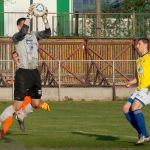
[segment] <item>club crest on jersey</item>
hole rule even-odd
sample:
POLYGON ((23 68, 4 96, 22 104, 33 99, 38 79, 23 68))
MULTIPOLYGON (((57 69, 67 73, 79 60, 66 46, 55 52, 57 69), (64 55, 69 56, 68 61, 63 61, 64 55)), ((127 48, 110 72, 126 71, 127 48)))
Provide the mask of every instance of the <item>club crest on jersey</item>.
POLYGON ((34 45, 33 40, 31 35, 28 35, 26 38, 26 44, 28 45, 30 52, 31 53, 33 49, 34 45))
POLYGON ((138 65, 137 70, 138 73, 141 74, 143 73, 143 67, 140 65, 138 65))

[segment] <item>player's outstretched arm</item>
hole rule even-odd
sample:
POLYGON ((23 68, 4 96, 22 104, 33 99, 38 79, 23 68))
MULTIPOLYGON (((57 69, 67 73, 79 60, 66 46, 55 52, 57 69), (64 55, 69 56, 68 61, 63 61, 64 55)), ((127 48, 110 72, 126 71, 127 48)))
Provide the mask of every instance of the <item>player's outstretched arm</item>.
POLYGON ((126 83, 126 87, 128 87, 128 88, 137 83, 137 78, 135 78, 131 80, 126 83))

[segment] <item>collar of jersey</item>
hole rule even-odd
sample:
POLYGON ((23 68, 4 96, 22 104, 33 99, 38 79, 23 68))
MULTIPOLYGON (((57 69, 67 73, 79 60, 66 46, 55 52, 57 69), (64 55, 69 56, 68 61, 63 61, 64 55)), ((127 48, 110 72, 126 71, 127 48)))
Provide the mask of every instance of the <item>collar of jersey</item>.
POLYGON ((148 52, 141 56, 139 57, 143 57, 149 53, 149 50, 148 52))

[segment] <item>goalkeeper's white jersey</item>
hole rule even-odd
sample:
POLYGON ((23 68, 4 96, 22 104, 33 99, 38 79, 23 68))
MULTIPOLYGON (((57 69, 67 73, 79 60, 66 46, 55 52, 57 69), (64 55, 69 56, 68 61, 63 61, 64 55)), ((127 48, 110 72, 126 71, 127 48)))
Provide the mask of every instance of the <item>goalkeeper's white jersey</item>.
POLYGON ((36 69, 38 66, 38 43, 35 35, 34 32, 31 32, 31 34, 26 34, 23 40, 18 42, 18 43, 15 44, 16 50, 18 54, 19 58, 19 66, 18 66, 19 68, 30 69, 36 69))

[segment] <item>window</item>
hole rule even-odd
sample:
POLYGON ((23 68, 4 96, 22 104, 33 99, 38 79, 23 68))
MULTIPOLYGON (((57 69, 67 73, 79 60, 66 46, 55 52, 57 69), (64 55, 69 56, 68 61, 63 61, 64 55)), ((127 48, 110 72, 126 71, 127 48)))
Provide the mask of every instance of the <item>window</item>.
POLYGON ((74 12, 95 12, 96 8, 96 4, 95 6, 96 0, 73 0, 73 8, 74 12))

